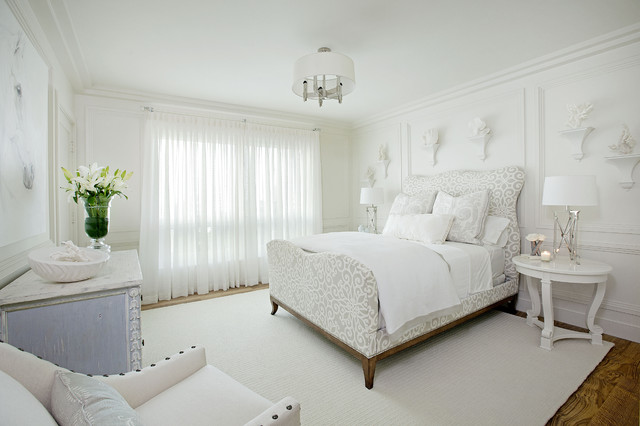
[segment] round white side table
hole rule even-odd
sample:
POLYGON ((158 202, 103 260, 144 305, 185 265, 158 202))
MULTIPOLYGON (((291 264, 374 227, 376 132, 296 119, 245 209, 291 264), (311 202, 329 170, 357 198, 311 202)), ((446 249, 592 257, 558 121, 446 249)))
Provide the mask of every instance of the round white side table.
POLYGON ((592 344, 601 345, 603 329, 599 326, 594 324, 595 316, 601 304, 605 294, 607 278, 613 267, 602 262, 580 259, 580 265, 571 264, 568 258, 560 258, 547 262, 542 262, 538 256, 534 259, 521 255, 513 259, 517 271, 526 277, 527 286, 533 308, 527 312, 527 324, 531 326, 536 325, 542 329, 540 347, 551 350, 555 341, 569 338, 590 339, 592 344), (554 282, 562 282, 584 284, 595 284, 594 296, 586 316, 586 325, 590 331, 586 333, 573 331, 554 326, 554 317, 552 295, 552 283, 554 282), (537 287, 537 282, 534 278, 541 281, 542 304, 544 323, 537 318, 541 311, 540 297, 537 287))

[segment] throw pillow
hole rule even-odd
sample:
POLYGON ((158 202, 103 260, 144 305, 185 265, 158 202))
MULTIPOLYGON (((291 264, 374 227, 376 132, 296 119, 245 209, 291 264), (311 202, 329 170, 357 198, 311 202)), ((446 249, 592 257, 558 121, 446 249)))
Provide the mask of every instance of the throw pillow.
POLYGON ((433 214, 451 214, 455 216, 452 226, 447 239, 453 241, 477 244, 481 244, 481 240, 478 238, 482 233, 484 224, 488 211, 489 194, 487 190, 484 190, 456 197, 442 191, 438 192, 433 208, 433 214))
POLYGON ((383 235, 433 244, 443 244, 448 234, 454 219, 453 215, 415 214, 410 214, 406 215, 389 215, 383 231, 383 235))
POLYGON ((136 426, 141 424, 137 414, 114 388, 104 383, 82 374, 67 372, 58 370, 52 388, 52 412, 57 422, 61 425, 119 425, 136 426))
POLYGON ((397 194, 391 207, 389 214, 403 215, 404 214, 423 214, 432 212, 433 205, 437 192, 435 191, 430 191, 423 193, 412 196, 404 193, 397 194))

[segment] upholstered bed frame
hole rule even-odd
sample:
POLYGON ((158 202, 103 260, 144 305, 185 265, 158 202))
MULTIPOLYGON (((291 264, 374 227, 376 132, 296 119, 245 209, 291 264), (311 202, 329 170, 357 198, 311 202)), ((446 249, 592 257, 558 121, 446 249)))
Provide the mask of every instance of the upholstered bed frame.
POLYGON ((520 253, 520 234, 516 212, 516 203, 524 181, 524 173, 519 167, 507 167, 489 171, 452 171, 430 176, 410 176, 403 181, 403 192, 413 195, 426 191, 441 190, 455 196, 486 189, 490 190, 489 215, 509 218, 508 241, 505 247, 505 282, 489 290, 473 294, 462 300, 462 309, 428 316, 419 322, 391 336, 379 327, 378 296, 377 284, 372 272, 364 265, 346 255, 306 252, 288 241, 274 240, 267 245, 270 274, 269 284, 273 315, 280 306, 322 333, 326 337, 358 358, 362 361, 366 387, 372 389, 376 364, 380 360, 483 313, 503 304, 510 304, 510 308, 514 310, 518 289, 518 276, 511 259, 520 253))

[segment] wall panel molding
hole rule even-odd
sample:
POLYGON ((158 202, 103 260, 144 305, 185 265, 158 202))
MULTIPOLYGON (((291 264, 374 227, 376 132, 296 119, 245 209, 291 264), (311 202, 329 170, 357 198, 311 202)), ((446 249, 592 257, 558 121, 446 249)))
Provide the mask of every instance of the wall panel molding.
MULTIPOLYGON (((546 100, 547 94, 550 90, 586 81, 590 79, 633 68, 640 68, 640 54, 635 54, 611 62, 607 62, 571 73, 564 74, 560 77, 548 79, 537 84, 535 88, 535 95, 537 118, 537 127, 539 146, 538 153, 540 157, 538 164, 538 179, 536 183, 538 187, 538 196, 534 208, 535 224, 536 228, 545 229, 553 229, 553 222, 542 217, 542 207, 541 203, 544 178, 547 174, 545 167, 545 156, 547 144, 546 125, 546 100)), ((595 232, 640 235, 640 225, 629 223, 596 223, 585 221, 580 221, 580 228, 582 232, 595 232)))

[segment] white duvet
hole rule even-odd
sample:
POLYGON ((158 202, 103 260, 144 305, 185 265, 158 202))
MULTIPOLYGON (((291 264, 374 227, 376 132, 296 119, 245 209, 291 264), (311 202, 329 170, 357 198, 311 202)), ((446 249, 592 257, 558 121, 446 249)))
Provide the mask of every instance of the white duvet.
POLYGON ((327 252, 348 255, 366 266, 373 272, 378 285, 379 311, 386 325, 387 333, 392 334, 413 319, 456 306, 461 304, 450 273, 449 265, 440 254, 418 243, 380 235, 357 232, 336 232, 291 239, 292 243, 308 251, 315 252, 327 252))
MULTIPOLYGON (((471 244, 447 241, 443 244, 424 244, 429 248, 441 254, 445 261, 449 264, 454 286, 460 299, 464 299, 470 295, 479 292, 491 289, 493 286, 492 260, 488 251, 485 247, 471 244)), ((504 262, 503 257, 500 255, 500 260, 504 262)))

